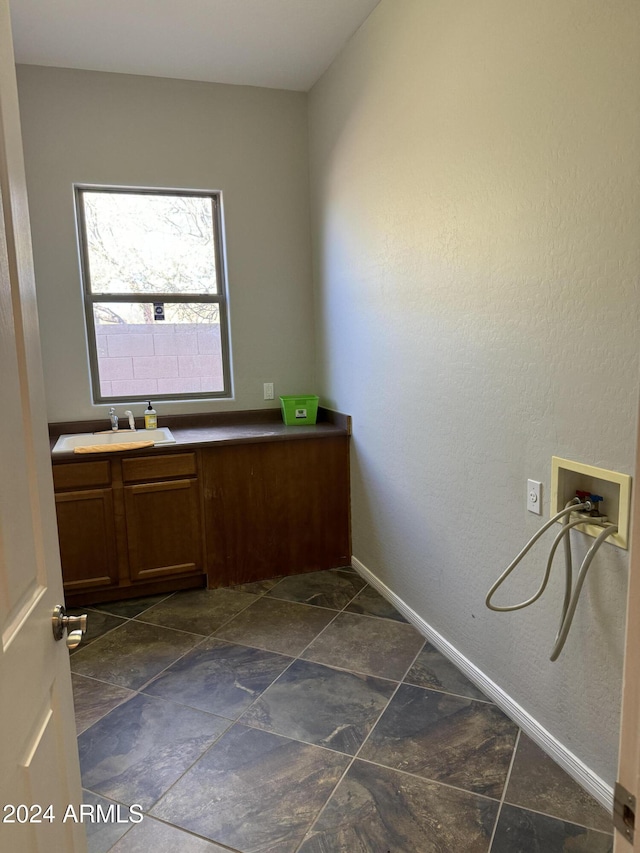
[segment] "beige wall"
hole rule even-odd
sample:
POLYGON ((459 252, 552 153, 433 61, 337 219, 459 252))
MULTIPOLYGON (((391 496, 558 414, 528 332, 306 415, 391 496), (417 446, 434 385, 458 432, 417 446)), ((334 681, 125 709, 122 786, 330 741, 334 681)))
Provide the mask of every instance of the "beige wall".
MULTIPOLYGON (((326 400, 353 415, 353 539, 355 556, 609 785, 615 778, 628 554, 603 546, 587 582, 566 650, 556 664, 548 662, 560 606, 560 571, 542 602, 514 615, 490 613, 483 604, 487 588, 541 523, 525 509, 527 477, 544 481, 547 514, 552 453, 631 474, 633 467, 638 390, 639 154, 640 45, 638 7, 632 0, 585 3, 581 0, 486 0, 384 0, 310 94, 310 147, 319 387, 326 400)), ((504 596, 518 601, 535 591, 547 550, 542 544, 504 596)))
MULTIPOLYGON (((489 614, 482 603, 490 583, 541 523, 524 509, 527 477, 544 481, 547 510, 551 454, 631 473, 633 461, 638 391, 639 148, 640 42, 637 5, 630 0, 542 0, 534 5, 523 0, 384 0, 309 95, 309 115, 315 291, 310 282, 306 121, 307 99, 304 94, 68 70, 21 67, 19 82, 50 420, 100 415, 90 402, 71 192, 72 181, 224 190, 236 399, 207 405, 208 409, 261 407, 263 381, 275 381, 277 394, 318 388, 324 400, 354 415, 352 510, 355 556, 608 784, 615 779, 627 554, 609 546, 602 548, 587 584, 565 652, 555 665, 548 661, 559 609, 559 576, 538 605, 517 614, 489 614)), ((543 545, 508 591, 517 600, 534 591, 545 553, 543 545)), ((204 409, 204 405, 172 405, 158 411, 204 409)))
POLYGON ((307 98, 303 93, 21 65, 17 70, 30 204, 49 420, 54 421, 103 416, 107 407, 91 404, 73 209, 72 182, 222 190, 225 215, 234 383, 234 400, 157 405, 158 413, 273 407, 263 400, 262 382, 274 381, 276 394, 314 393, 312 298, 308 199, 307 98))

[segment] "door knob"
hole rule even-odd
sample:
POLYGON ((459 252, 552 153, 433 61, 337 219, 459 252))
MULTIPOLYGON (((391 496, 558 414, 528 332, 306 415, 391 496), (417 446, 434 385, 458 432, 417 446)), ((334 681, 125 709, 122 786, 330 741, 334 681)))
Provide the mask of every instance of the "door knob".
POLYGON ((52 617, 52 627, 55 640, 57 641, 61 640, 66 629, 68 633, 66 641, 67 646, 71 649, 78 646, 87 628, 87 615, 83 614, 78 616, 67 616, 64 605, 57 605, 54 609, 52 617))
POLYGON ((66 644, 69 649, 74 649, 79 645, 82 640, 83 635, 83 631, 79 630, 74 630, 67 634, 66 640, 66 644))
POLYGON ((83 635, 86 631, 87 627, 87 614, 83 614, 78 616, 68 616, 64 617, 66 620, 66 627, 69 632, 79 630, 83 635))

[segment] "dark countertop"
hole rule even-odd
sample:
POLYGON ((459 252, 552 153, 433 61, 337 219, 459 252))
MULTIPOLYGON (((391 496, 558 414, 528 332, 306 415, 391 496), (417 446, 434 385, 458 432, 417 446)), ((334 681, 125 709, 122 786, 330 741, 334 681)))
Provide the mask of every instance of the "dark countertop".
MULTIPOLYGON (((351 434, 351 417, 320 406, 316 425, 284 425, 279 408, 237 412, 212 413, 197 415, 158 415, 158 427, 168 426, 177 442, 173 444, 115 452, 111 451, 86 454, 60 453, 52 457, 52 462, 87 461, 96 457, 157 454, 194 447, 213 446, 221 444, 236 444, 323 438, 351 434)), ((52 450, 59 435, 104 431, 106 418, 99 421, 68 422, 49 425, 50 445, 52 450)), ((127 432, 123 430, 122 441, 127 442, 127 432)), ((143 427, 138 418, 138 428, 143 427)))

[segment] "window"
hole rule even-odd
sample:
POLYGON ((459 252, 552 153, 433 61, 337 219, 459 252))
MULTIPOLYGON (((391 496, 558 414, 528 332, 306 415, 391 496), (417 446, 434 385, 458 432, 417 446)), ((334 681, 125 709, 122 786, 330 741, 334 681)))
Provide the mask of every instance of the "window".
POLYGON ((224 397, 230 396, 230 368, 225 280, 222 250, 220 200, 218 193, 87 186, 75 186, 76 204, 93 399, 97 402, 224 397))

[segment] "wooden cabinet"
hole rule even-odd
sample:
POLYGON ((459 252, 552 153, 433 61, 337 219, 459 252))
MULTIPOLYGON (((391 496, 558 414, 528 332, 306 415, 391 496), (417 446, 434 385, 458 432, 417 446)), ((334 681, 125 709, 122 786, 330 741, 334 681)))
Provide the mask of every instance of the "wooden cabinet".
POLYGON ((330 436, 204 446, 196 450, 134 456, 118 456, 108 460, 55 463, 53 469, 64 584, 68 604, 84 604, 206 585, 216 588, 284 575, 348 565, 350 558, 349 491, 349 436, 342 433, 330 436))
POLYGON ((60 548, 64 577, 65 590, 70 591, 115 586, 119 581, 119 570, 116 543, 115 517, 110 463, 102 460, 81 464, 63 464, 54 466, 53 473, 60 548))
POLYGON ((127 527, 127 548, 130 579, 134 582, 203 571, 203 550, 200 495, 195 452, 150 457, 126 458, 122 459, 122 475, 124 486, 124 502, 127 527))
POLYGON ((70 591, 117 585, 119 580, 113 500, 113 493, 111 488, 64 492, 55 496, 61 557, 63 569, 65 590, 70 591))
POLYGON ((208 585, 212 587, 232 585, 283 575, 347 565, 350 561, 349 491, 349 440, 346 434, 334 437, 229 446, 203 449, 201 462, 204 494, 208 585))
POLYGON ((200 492, 195 452, 148 457, 128 458, 97 462, 82 462, 53 465, 63 579, 68 602, 73 604, 76 596, 84 603, 175 589, 204 584, 204 571, 200 492))
POLYGON ((136 581, 197 571, 202 565, 202 535, 199 515, 200 505, 198 484, 196 480, 180 480, 127 486, 124 491, 129 565, 131 581, 136 581))

